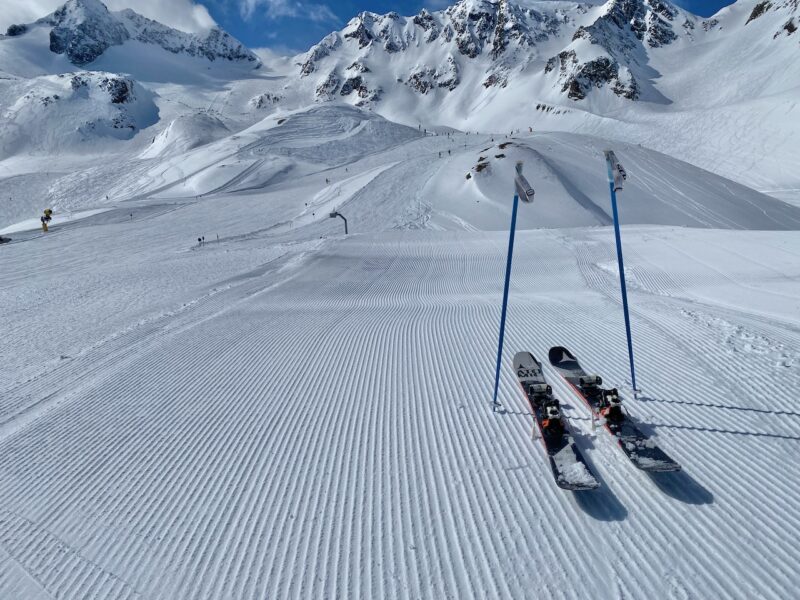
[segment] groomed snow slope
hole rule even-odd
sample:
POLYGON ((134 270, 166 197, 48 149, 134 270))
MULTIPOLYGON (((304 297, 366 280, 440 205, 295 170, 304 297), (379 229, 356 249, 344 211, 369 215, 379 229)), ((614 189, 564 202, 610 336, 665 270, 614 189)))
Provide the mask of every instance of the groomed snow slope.
POLYGON ((283 597, 514 598, 692 597, 711 589, 717 597, 787 598, 800 583, 797 565, 800 418, 795 395, 800 383, 800 210, 644 148, 585 136, 548 133, 510 139, 460 134, 429 136, 349 107, 323 106, 266 120, 244 133, 156 162, 111 164, 76 173, 58 187, 65 205, 88 206, 80 191, 116 192, 100 212, 54 225, 50 232, 15 232, 0 248, 0 318, 5 326, 0 361, 0 598, 262 599, 283 597), (575 426, 578 441, 603 483, 598 491, 576 495, 556 488, 508 360, 526 349, 541 359, 556 343, 572 347, 586 367, 621 389, 632 414, 684 468, 682 473, 648 476, 635 470, 604 434, 592 435, 588 413, 548 366, 545 370, 575 426), (607 225, 607 187, 601 149, 613 146, 631 175, 619 199, 641 395, 631 398, 612 231, 607 225), (502 413, 490 409, 514 161, 520 159, 538 192, 534 206, 521 206, 501 388, 502 413), (351 235, 343 239, 333 208, 348 216, 351 235), (206 177, 203 196, 188 188, 191 178, 206 177), (277 160, 286 167, 281 175, 265 178, 277 160))
MULTIPOLYGON (((183 305, 62 360, 6 391, 0 430, 0 590, 3 597, 127 598, 422 597, 550 597, 692 597, 707 589, 719 597, 787 598, 798 585, 797 454, 800 426, 794 393, 800 383, 798 234, 635 227, 625 231, 642 399, 628 399, 629 408, 684 467, 683 473, 648 476, 635 470, 604 435, 590 436, 589 415, 548 367, 544 368, 577 428, 578 440, 603 481, 599 492, 568 494, 556 488, 507 360, 520 348, 543 358, 551 344, 566 344, 610 383, 629 393, 611 233, 607 228, 521 232, 518 241, 499 415, 489 409, 506 234, 397 232, 309 242, 289 249, 283 259, 250 261, 254 270, 229 280, 213 269, 231 253, 252 254, 266 240, 230 241, 188 252, 199 288, 185 292, 183 305)), ((22 261, 26 244, 82 245, 85 233, 76 228, 57 237, 10 246, 12 264, 22 261)), ((120 246, 138 248, 136 231, 112 223, 95 226, 120 246)), ((46 279, 46 264, 31 268, 29 276, 46 279)), ((14 292, 4 273, 4 295, 14 292)))

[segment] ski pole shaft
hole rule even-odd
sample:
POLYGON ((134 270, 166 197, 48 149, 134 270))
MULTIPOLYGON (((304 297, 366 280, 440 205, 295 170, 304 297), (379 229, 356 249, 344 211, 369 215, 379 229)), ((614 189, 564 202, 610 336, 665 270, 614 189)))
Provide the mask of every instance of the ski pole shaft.
POLYGON ((513 204, 508 251, 501 316, 496 369, 496 376, 494 388, 493 403, 493 410, 496 410, 498 405, 497 398, 503 347, 508 298, 513 254, 517 210, 519 197, 515 193, 513 204))
POLYGON ((622 249, 620 229, 614 181, 610 161, 608 167, 609 184, 613 215, 616 245, 620 282, 626 332, 632 386, 635 393, 638 389, 636 383, 633 348, 625 277, 624 264, 622 249))

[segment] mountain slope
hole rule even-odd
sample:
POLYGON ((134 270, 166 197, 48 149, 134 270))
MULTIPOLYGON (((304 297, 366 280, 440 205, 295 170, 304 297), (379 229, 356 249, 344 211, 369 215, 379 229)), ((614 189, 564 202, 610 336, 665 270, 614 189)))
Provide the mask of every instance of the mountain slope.
POLYGON ((158 122, 158 110, 151 92, 132 79, 110 73, 86 71, 81 73, 44 76, 20 81, 4 90, 0 89, 0 97, 6 101, 0 106, 0 159, 26 152, 69 153, 87 142, 95 153, 102 151, 103 139, 129 140, 141 130, 158 122))
POLYGON ((798 17, 796 2, 768 3, 742 0, 705 21, 662 0, 611 0, 601 6, 554 2, 490 0, 461 0, 447 10, 408 17, 363 13, 296 60, 299 80, 295 87, 305 102, 339 100, 369 107, 396 121, 487 131, 519 129, 567 130, 621 138, 643 144, 750 185, 768 189, 771 185, 798 186, 796 157, 800 154, 800 116, 794 99, 800 88, 800 62, 795 59, 800 38, 792 29, 798 17), (775 144, 774 152, 763 152, 760 138, 775 144))
POLYGON ((113 13, 99 0, 70 0, 53 13, 31 24, 10 26, 6 37, 18 37, 25 36, 38 29, 49 31, 49 48, 52 53, 65 56, 73 65, 82 67, 98 59, 109 48, 123 45, 130 40, 158 46, 171 53, 204 58, 210 61, 223 60, 259 65, 260 61, 253 53, 221 29, 213 28, 203 36, 181 32, 144 17, 130 9, 113 13))
POLYGON ((791 82, 769 78, 777 56, 764 48, 794 48, 795 33, 772 37, 783 14, 767 7, 740 29, 710 25, 707 35, 685 31, 667 45, 653 29, 625 32, 626 50, 594 43, 612 23, 590 30, 611 8, 531 3, 499 13, 473 1, 462 31, 453 7, 449 44, 406 39, 402 17, 382 22, 395 32, 380 41, 348 38, 320 66, 368 52, 366 91, 387 74, 381 96, 360 98, 361 88, 314 103, 318 73, 206 59, 129 38, 81 68, 49 50, 49 25, 1 40, 0 73, 0 140, 15 140, 0 160, 0 234, 13 238, 0 246, 0 598, 197 600, 287 598, 689 598, 705 596, 785 600, 800 587, 800 467, 796 458, 800 436, 800 210, 696 166, 715 157, 714 170, 780 179, 794 145, 791 82), (624 397, 633 419, 684 467, 680 473, 649 474, 636 470, 549 364, 544 370, 602 487, 586 494, 557 489, 509 360, 520 349, 544 358, 555 344, 565 344, 624 397), (614 149, 629 173, 619 201, 639 393, 631 389, 603 149, 614 149), (519 206, 497 413, 490 409, 515 169, 518 159, 536 190, 534 203, 519 206), (570 99, 557 67, 545 74, 548 59, 574 48, 576 75, 595 58, 617 61, 620 86, 636 78, 639 95, 616 95, 614 80, 589 85, 584 99, 570 99), (570 29, 541 36, 529 11, 562 10, 589 33, 572 41, 570 29), (452 54, 460 82, 448 81, 449 62, 414 80, 426 93, 390 78, 413 63, 437 64, 452 54), (693 83, 704 60, 734 81, 721 91, 717 75, 693 83), (506 86, 481 84, 505 58, 511 76, 506 86), (50 232, 42 233, 36 218, 47 205, 57 210, 50 232), (127 114, 136 130, 108 125, 127 114), (735 55, 734 38, 753 42, 735 55), (501 14, 515 20, 497 30, 501 14))

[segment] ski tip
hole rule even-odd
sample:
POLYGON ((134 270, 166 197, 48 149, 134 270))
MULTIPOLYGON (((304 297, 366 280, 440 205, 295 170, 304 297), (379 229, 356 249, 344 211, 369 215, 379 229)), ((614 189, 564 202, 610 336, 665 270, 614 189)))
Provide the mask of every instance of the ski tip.
POLYGON ((526 365, 532 361, 535 363, 537 362, 534 356, 530 352, 526 351, 520 351, 515 354, 512 360, 515 368, 522 363, 526 365))

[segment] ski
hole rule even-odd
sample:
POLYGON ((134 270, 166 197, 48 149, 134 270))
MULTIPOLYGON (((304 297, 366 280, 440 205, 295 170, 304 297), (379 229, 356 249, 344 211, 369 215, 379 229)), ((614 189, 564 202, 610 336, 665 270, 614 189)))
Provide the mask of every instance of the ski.
POLYGON ((636 467, 644 471, 655 472, 677 471, 681 469, 681 465, 673 460, 633 423, 630 417, 622 407, 620 398, 617 390, 602 387, 601 377, 587 373, 581 366, 575 356, 566 348, 558 346, 550 349, 549 358, 551 365, 556 369, 588 406, 596 417, 600 417, 604 427, 615 439, 620 448, 636 467))
POLYGON ((600 485, 575 443, 566 419, 561 413, 559 401, 553 397, 551 388, 544 378, 540 363, 529 352, 519 352, 514 356, 513 364, 520 386, 530 405, 544 445, 556 483, 560 488, 574 491, 595 489, 600 485))

